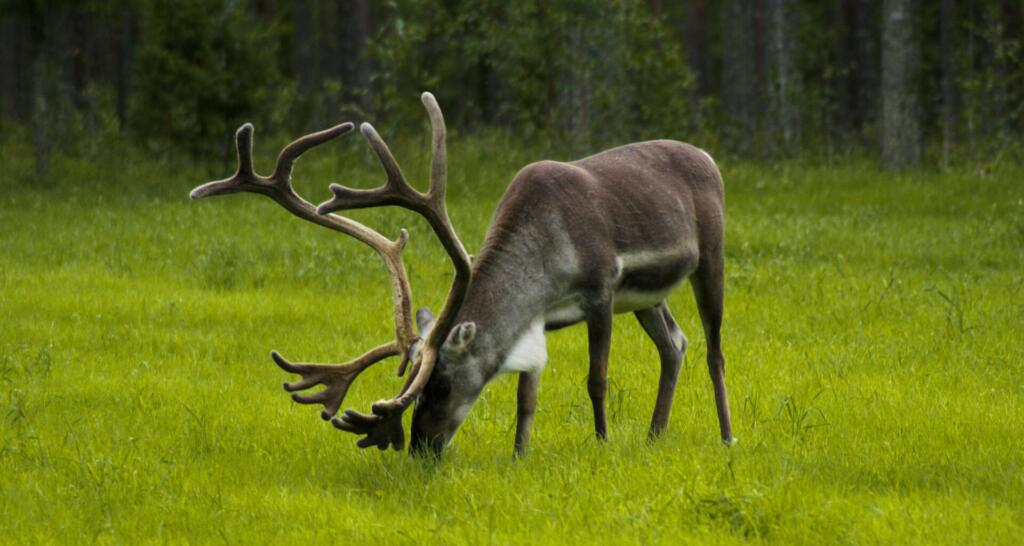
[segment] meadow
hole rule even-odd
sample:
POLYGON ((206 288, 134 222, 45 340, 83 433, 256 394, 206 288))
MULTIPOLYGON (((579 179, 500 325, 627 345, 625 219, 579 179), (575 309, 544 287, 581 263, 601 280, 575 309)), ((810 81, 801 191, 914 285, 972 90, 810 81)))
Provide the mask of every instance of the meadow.
MULTIPOLYGON (((392 331, 387 276, 376 255, 355 241, 292 217, 266 198, 246 194, 189 202, 191 187, 228 174, 233 166, 195 167, 125 151, 101 151, 92 159, 55 158, 47 179, 33 178, 28 150, 11 143, 4 148, 0 193, 0 543, 152 543, 629 544, 829 544, 1016 544, 1024 534, 1024 174, 1021 165, 884 173, 867 161, 748 163, 721 161, 727 196, 727 283, 724 343, 736 445, 725 449, 719 441, 700 325, 688 285, 676 290, 669 303, 690 341, 667 434, 653 445, 644 441, 659 375, 656 351, 631 315, 616 316, 610 367, 610 440, 595 442, 586 383, 586 333, 580 326, 551 333, 530 454, 518 462, 511 457, 515 414, 515 380, 504 376, 487 388, 441 462, 355 448, 355 438, 320 421, 317 408, 292 404, 280 383, 290 379, 267 356, 272 348, 295 360, 339 362, 387 340, 392 331)), ((450 144, 449 210, 470 253, 478 249, 496 202, 518 168, 543 156, 498 135, 479 142, 456 138, 450 144)), ((392 238, 405 226, 412 234, 406 254, 416 305, 440 306, 452 270, 423 220, 399 210, 352 213, 392 238)), ((328 198, 327 183, 377 184, 384 176, 355 134, 313 151, 296 168, 296 187, 313 202, 328 198)), ((361 409, 400 388, 393 360, 365 372, 344 405, 361 409)), ((426 142, 402 141, 393 148, 413 183, 426 179, 426 142)), ((257 170, 268 171, 278 148, 256 136, 257 170)))

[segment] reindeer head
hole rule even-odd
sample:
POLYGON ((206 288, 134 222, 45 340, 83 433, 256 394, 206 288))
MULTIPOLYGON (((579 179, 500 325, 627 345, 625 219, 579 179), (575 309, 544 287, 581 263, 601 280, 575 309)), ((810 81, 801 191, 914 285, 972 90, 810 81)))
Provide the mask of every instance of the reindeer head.
POLYGON ((243 125, 236 134, 239 166, 234 176, 197 187, 189 194, 193 199, 240 192, 257 193, 268 196, 296 216, 349 235, 372 247, 383 259, 391 277, 395 315, 396 338, 343 365, 292 363, 273 351, 272 358, 285 371, 301 375, 303 379, 283 385, 297 403, 323 404, 322 418, 331 420, 336 428, 366 436, 358 442, 359 447, 403 448, 402 415, 404 410, 420 397, 432 375, 466 293, 470 274, 470 259, 450 222, 445 205, 445 192, 447 175, 444 118, 434 96, 425 92, 421 98, 430 118, 432 129, 432 157, 429 190, 423 194, 408 183, 390 150, 371 125, 365 122, 360 129, 383 165, 387 178, 385 185, 369 190, 354 189, 338 184, 330 184, 335 197, 316 207, 296 194, 291 184, 292 167, 299 156, 309 149, 350 131, 354 127, 349 123, 303 137, 283 148, 272 176, 260 176, 254 171, 252 161, 252 125, 243 125), (455 266, 455 278, 439 317, 420 340, 413 333, 410 314, 411 292, 401 254, 409 235, 404 229, 396 240, 390 240, 362 224, 332 212, 385 205, 396 205, 418 213, 427 220, 455 266), (392 356, 400 356, 399 375, 403 375, 409 362, 413 362, 409 378, 397 396, 374 403, 371 414, 365 414, 349 409, 340 416, 335 416, 351 384, 360 373, 372 364, 392 356), (325 385, 327 389, 311 394, 297 393, 318 385, 325 385))
MULTIPOLYGON (((429 452, 439 455, 452 438, 479 396, 487 380, 481 372, 479 361, 483 356, 475 347, 477 328, 475 322, 459 322, 450 332, 439 350, 435 369, 416 403, 413 413, 410 450, 414 453, 429 452)), ((434 317, 427 308, 421 308, 417 313, 417 320, 422 336, 428 335, 434 324, 434 317)))

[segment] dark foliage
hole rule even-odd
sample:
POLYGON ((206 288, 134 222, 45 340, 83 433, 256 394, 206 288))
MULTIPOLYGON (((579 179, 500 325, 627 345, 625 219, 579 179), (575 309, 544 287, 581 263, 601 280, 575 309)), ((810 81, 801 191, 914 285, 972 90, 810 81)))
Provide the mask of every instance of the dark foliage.
POLYGON ((213 143, 227 143, 233 127, 249 119, 265 130, 295 132, 344 120, 374 119, 395 128, 421 124, 416 95, 430 89, 441 99, 454 131, 502 130, 577 154, 628 140, 663 137, 692 141, 721 154, 754 157, 874 155, 895 168, 925 162, 1000 161, 1017 154, 1024 123, 1024 7, 1010 0, 835 0, 683 1, 483 0, 345 0, 153 0, 75 1, 7 0, 0 14, 0 126, 32 140, 40 170, 44 170, 50 150, 93 153, 96 139, 125 134, 173 153, 207 157, 213 143))

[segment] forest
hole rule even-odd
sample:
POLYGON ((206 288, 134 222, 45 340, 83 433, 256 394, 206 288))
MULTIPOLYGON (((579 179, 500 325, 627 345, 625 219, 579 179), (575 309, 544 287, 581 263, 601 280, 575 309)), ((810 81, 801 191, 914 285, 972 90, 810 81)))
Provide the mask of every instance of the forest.
POLYGON ((89 154, 105 139, 121 139, 156 151, 202 159, 243 121, 253 121, 264 131, 292 133, 345 120, 380 120, 399 127, 417 120, 416 94, 430 89, 446 109, 450 125, 468 134, 498 130, 575 155, 629 140, 673 138, 699 144, 717 154, 760 159, 868 156, 891 168, 969 161, 983 165, 1019 156, 1017 143, 1024 129, 1024 5, 1014 0, 678 0, 549 1, 453 0, 322 0, 4 0, 0 22, 0 118, 5 139, 30 138, 39 172, 53 153, 89 154))

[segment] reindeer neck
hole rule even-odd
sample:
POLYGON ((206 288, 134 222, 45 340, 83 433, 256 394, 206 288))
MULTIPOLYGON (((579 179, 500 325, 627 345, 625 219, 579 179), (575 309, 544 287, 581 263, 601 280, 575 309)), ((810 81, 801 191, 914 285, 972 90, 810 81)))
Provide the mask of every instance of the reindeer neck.
POLYGON ((479 349, 497 357, 497 365, 500 365, 509 350, 533 322, 543 317, 544 310, 556 291, 556 285, 550 277, 545 275, 544 253, 537 252, 528 234, 520 233, 518 237, 510 237, 504 240, 488 241, 475 264, 466 299, 457 321, 472 321, 476 323, 481 336, 478 342, 479 349))

